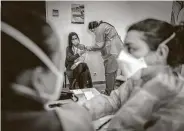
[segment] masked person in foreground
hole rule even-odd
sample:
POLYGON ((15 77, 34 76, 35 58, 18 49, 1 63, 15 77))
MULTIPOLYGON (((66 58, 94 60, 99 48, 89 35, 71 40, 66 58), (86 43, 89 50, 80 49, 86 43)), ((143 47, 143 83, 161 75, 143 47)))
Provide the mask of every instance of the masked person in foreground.
POLYGON ((110 95, 111 91, 114 90, 116 76, 118 68, 118 64, 116 59, 120 52, 122 48, 123 44, 119 35, 118 34, 118 33, 114 26, 107 22, 101 21, 91 21, 90 23, 89 21, 88 28, 89 30, 94 33, 95 37, 95 44, 91 46, 87 46, 86 49, 89 51, 100 51, 104 62, 105 76, 106 85, 105 94, 110 95))
POLYGON ((74 103, 66 104, 52 110, 47 110, 44 105, 48 102, 58 99, 62 91, 65 50, 61 49, 59 40, 51 25, 45 22, 46 20, 36 15, 31 10, 30 12, 18 7, 17 8, 8 3, 2 3, 1 37, 2 41, 1 43, 2 51, 2 89, 1 87, 2 95, 1 99, 2 105, 2 118, 1 116, 2 124, 2 130, 7 131, 92 131, 93 129, 89 115, 89 113, 83 108, 74 103))
POLYGON ((181 36, 178 36, 178 33, 173 26, 166 22, 158 20, 152 19, 146 19, 131 25, 128 29, 127 34, 125 40, 125 49, 120 54, 118 60, 119 66, 124 74, 128 80, 122 85, 117 89, 112 92, 110 96, 102 95, 97 96, 88 101, 83 105, 91 114, 94 121, 104 116, 110 115, 114 114, 114 115, 108 124, 108 130, 119 131, 180 131, 184 130, 184 81, 180 74, 173 70, 181 65, 180 64, 184 63, 184 43, 180 40, 181 36))

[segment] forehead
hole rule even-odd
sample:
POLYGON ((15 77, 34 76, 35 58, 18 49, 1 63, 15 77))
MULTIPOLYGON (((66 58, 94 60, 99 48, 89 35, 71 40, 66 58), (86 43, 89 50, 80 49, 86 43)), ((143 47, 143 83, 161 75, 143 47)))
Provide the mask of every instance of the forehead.
POLYGON ((131 43, 129 44, 134 43, 136 43, 138 41, 144 41, 144 37, 145 39, 144 34, 145 33, 138 31, 131 30, 133 31, 129 31, 126 36, 125 41, 125 43, 131 43))
POLYGON ((72 39, 77 38, 77 37, 78 36, 74 35, 73 34, 72 39))
POLYGON ((125 42, 124 40, 125 44, 124 45, 128 52, 134 56, 138 58, 141 57, 145 56, 150 50, 148 43, 145 42, 145 36, 143 32, 137 31, 131 30, 133 31, 129 31, 126 36, 125 38, 125 42))
POLYGON ((133 31, 129 31, 126 36, 125 39, 124 43, 125 41, 125 45, 139 47, 148 46, 148 45, 145 41, 145 37, 143 32, 137 31, 131 30, 133 31))

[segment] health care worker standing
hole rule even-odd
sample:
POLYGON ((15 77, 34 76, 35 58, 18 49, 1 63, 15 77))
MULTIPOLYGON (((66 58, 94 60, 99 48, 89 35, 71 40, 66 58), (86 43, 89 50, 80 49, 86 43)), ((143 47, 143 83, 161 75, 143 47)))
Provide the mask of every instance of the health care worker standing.
POLYGON ((95 34, 95 45, 86 47, 88 51, 100 51, 103 59, 104 60, 105 74, 106 84, 106 88, 105 93, 109 95, 114 88, 116 75, 118 67, 117 61, 116 59, 119 53, 122 49, 123 44, 114 26, 106 22, 100 21, 93 21, 89 23, 88 28, 89 30, 95 34))

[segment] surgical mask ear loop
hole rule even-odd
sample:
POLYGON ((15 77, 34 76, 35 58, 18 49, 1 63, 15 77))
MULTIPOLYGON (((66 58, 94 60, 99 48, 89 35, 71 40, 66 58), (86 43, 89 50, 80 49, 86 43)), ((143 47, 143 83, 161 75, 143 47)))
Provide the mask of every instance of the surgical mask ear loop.
MULTIPOLYGON (((12 37, 25 47, 36 55, 50 70, 56 75, 59 80, 57 80, 56 86, 56 90, 53 92, 61 92, 62 88, 60 89, 59 85, 62 85, 59 83, 62 83, 63 77, 62 73, 61 73, 46 54, 31 40, 26 36, 19 31, 13 27, 9 25, 2 21, 1 22, 1 30, 8 35, 12 37)), ((56 98, 51 98, 54 99, 56 98)), ((55 95, 54 97, 56 97, 55 95)))
MULTIPOLYGON (((167 45, 167 43, 173 39, 176 35, 175 31, 170 37, 166 39, 162 42, 161 43, 159 46, 167 45)), ((146 61, 145 60, 145 62, 146 62, 146 61)))
POLYGON ((170 37, 163 41, 160 45, 167 45, 167 43, 173 39, 176 35, 176 33, 173 33, 170 37))

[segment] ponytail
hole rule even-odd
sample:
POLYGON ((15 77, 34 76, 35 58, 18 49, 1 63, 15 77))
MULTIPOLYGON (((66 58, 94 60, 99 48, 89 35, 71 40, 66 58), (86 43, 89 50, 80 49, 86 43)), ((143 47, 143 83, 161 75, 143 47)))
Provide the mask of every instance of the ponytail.
POLYGON ((90 30, 91 30, 98 27, 100 24, 105 23, 113 27, 114 27, 114 26, 107 22, 105 22, 101 20, 102 21, 97 22, 99 21, 93 21, 89 23, 88 28, 90 30))
POLYGON ((89 23, 88 28, 90 30, 91 30, 98 27, 100 25, 98 21, 93 21, 89 23))
POLYGON ((176 33, 178 37, 182 37, 183 34, 184 36, 184 25, 176 25, 175 27, 174 25, 175 33, 176 33))
POLYGON ((101 20, 99 23, 99 25, 103 23, 105 23, 113 27, 114 27, 114 26, 107 22, 105 22, 101 20))
POLYGON ((175 67, 176 66, 180 66, 178 65, 184 64, 184 25, 176 25, 178 26, 174 26, 175 32, 176 34, 175 39, 173 43, 169 43, 167 44, 170 50, 170 52, 168 56, 168 62, 171 66, 175 67))

